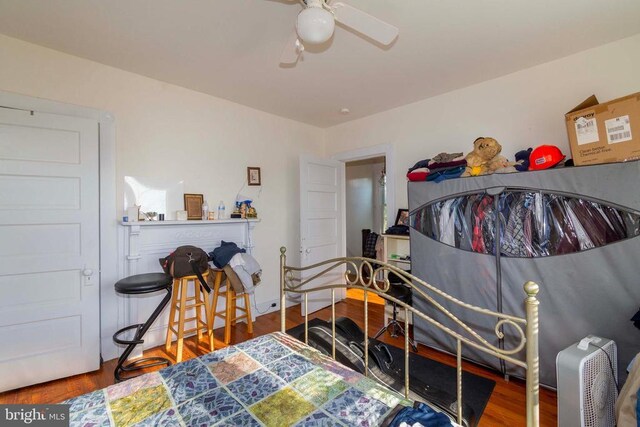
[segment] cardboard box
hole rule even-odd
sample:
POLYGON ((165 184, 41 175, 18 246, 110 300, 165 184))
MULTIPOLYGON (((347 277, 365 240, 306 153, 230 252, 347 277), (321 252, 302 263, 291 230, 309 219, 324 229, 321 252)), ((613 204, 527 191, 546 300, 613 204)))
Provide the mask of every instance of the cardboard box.
POLYGON ((640 159, 640 92, 628 96, 600 104, 595 96, 590 97, 571 111, 565 115, 568 134, 572 156, 576 166, 618 162, 640 159))

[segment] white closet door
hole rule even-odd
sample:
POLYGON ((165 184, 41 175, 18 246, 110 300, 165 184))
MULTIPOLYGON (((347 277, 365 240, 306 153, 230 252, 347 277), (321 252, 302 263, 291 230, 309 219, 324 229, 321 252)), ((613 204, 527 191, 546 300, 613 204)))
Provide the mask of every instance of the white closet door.
POLYGON ((99 333, 99 148, 97 120, 0 108, 0 391, 12 389, 98 369, 100 360, 99 333))

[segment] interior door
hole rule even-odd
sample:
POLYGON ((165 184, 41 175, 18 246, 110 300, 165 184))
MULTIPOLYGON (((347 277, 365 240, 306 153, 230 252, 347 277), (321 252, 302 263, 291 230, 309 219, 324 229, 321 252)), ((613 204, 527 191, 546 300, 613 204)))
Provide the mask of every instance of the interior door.
POLYGON ((0 108, 0 391, 12 389, 98 369, 100 364, 99 323, 99 147, 97 120, 4 108, 0 108))
MULTIPOLYGON (((300 249, 302 266, 308 266, 331 258, 344 257, 346 245, 344 230, 345 217, 344 210, 344 185, 345 167, 344 163, 338 161, 307 156, 300 156, 300 202, 301 238, 300 249)), ((314 312, 331 304, 331 290, 322 290, 308 294, 308 312, 314 312)), ((328 274, 309 283, 306 288, 320 287, 331 284, 344 283, 344 265, 328 274)), ((303 272, 301 279, 306 280, 324 268, 317 268, 303 272)), ((336 291, 336 300, 344 298, 344 291, 336 291)), ((301 309, 304 315, 304 303, 301 309)))

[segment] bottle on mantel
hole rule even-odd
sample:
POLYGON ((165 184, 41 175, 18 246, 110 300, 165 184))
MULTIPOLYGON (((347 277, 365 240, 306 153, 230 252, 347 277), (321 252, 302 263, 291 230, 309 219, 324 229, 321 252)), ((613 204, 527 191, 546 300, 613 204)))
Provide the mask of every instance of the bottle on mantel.
POLYGON ((218 219, 225 219, 225 205, 223 201, 221 199, 218 206, 218 213, 217 211, 218 217, 218 219))
POLYGON ((205 200, 202 206, 202 220, 208 220, 209 208, 207 201, 205 200))

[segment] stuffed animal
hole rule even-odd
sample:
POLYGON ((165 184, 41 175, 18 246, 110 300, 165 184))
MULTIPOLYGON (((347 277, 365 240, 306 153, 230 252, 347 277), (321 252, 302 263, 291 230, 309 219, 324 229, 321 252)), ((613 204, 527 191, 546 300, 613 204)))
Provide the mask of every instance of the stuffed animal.
POLYGON ((491 174, 496 172, 501 173, 506 173, 515 172, 514 163, 510 162, 504 157, 500 155, 502 148, 500 144, 493 138, 479 137, 474 142, 474 150, 465 157, 467 161, 467 166, 465 171, 461 176, 475 176, 491 174))
POLYGON ((525 150, 521 150, 516 153, 516 163, 515 167, 518 172, 524 172, 529 170, 529 156, 533 150, 533 148, 528 148, 525 150))

